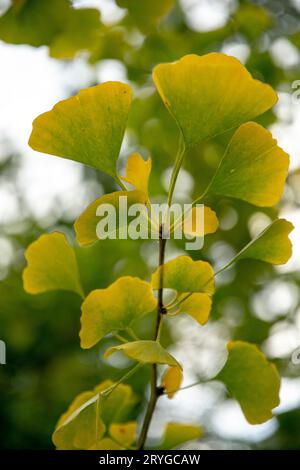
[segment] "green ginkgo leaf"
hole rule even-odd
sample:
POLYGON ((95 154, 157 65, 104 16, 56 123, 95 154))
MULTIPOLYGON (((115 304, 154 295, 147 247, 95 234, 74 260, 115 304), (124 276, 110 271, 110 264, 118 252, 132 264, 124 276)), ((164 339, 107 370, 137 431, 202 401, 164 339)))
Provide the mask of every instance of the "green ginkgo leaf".
MULTIPOLYGON (((110 205, 110 212, 114 207, 115 209, 116 218, 111 218, 111 230, 108 223, 106 229, 107 235, 116 237, 122 227, 126 227, 127 221, 128 210, 132 204, 146 204, 147 200, 147 195, 143 191, 137 190, 132 191, 119 191, 104 195, 100 197, 90 204, 77 219, 74 226, 78 243, 82 246, 84 246, 92 244, 99 240, 97 233, 97 225, 100 220, 99 210, 101 207, 104 211, 106 204, 110 205), (120 217, 120 198, 123 198, 126 204, 124 207, 124 218, 120 217)), ((107 213, 107 221, 109 215, 107 213)))
POLYGON ((269 362, 263 354, 255 345, 240 341, 233 341, 228 344, 228 357, 224 367, 215 378, 222 381, 226 386, 230 394, 238 401, 247 420, 251 424, 259 424, 269 420, 272 416, 272 409, 279 405, 279 400, 280 378, 275 366, 269 362))
POLYGON ((132 389, 129 385, 121 384, 118 385, 106 396, 101 393, 108 390, 114 385, 111 381, 107 380, 98 385, 94 390, 83 392, 75 398, 67 411, 62 415, 57 424, 52 437, 53 442, 58 449, 63 450, 70 450, 100 448, 104 445, 103 441, 106 432, 116 420, 119 422, 126 418, 132 408, 135 404, 135 400, 132 389))
POLYGON ((54 232, 49 234, 44 234, 30 245, 25 252, 25 257, 28 263, 23 272, 23 282, 25 291, 31 294, 36 294, 56 290, 63 290, 72 291, 83 297, 84 296, 80 281, 79 272, 76 257, 73 249, 69 244, 64 234, 58 232, 54 232))
POLYGON ((164 264, 163 267, 159 267, 152 275, 151 283, 154 289, 158 289, 160 286, 161 271, 163 271, 163 287, 173 289, 179 292, 201 292, 210 294, 214 294, 214 273, 210 263, 203 261, 193 261, 189 256, 180 256, 164 264))
POLYGON ((276 94, 270 86, 253 79, 244 66, 236 58, 220 53, 212 53, 202 56, 188 55, 173 63, 160 64, 154 68, 153 78, 159 93, 164 103, 176 121, 182 132, 186 145, 191 146, 206 138, 220 134, 262 114, 273 106, 277 100, 276 94))
POLYGON ((174 357, 163 348, 157 341, 144 340, 127 343, 112 347, 107 350, 104 355, 105 358, 109 357, 112 354, 117 351, 121 351, 130 358, 135 360, 141 363, 160 364, 166 364, 170 366, 177 366, 181 368, 181 366, 174 357))
POLYGON ((53 442, 58 449, 63 450, 88 449, 99 440, 100 440, 105 431, 105 426, 101 420, 99 411, 102 404, 101 394, 90 391, 91 392, 84 392, 77 397, 70 406, 66 413, 62 415, 53 434, 53 442))
POLYGON ((28 143, 34 150, 74 160, 96 168, 116 177, 116 162, 118 158, 124 134, 133 93, 128 85, 118 82, 106 82, 99 85, 82 90, 75 96, 57 103, 52 110, 40 115, 34 120, 32 132, 28 143))
POLYGON ((122 8, 127 8, 130 15, 138 27, 144 32, 148 32, 155 29, 160 19, 165 16, 174 4, 174 0, 117 0, 117 4, 122 8))
POLYGON ((128 276, 126 277, 121 277, 107 288, 94 290, 87 296, 82 305, 81 328, 80 333, 81 347, 85 349, 91 347, 101 340, 107 334, 114 331, 124 330, 131 327, 134 321, 151 312, 156 306, 156 299, 154 298, 150 284, 137 278, 128 276))
POLYGON ((201 438, 203 435, 203 430, 198 426, 190 424, 176 423, 168 423, 165 429, 162 441, 155 449, 162 450, 168 450, 173 449, 186 442, 197 439, 201 438))
POLYGON ((239 127, 232 138, 223 157, 209 188, 207 193, 214 193, 230 197, 241 199, 256 205, 265 207, 277 204, 282 194, 289 167, 289 156, 277 145, 277 141, 273 139, 270 132, 254 122, 249 122, 239 127))
POLYGON ((255 259, 276 265, 285 264, 290 258, 292 254, 292 244, 288 235, 294 228, 292 223, 284 219, 278 219, 273 222, 255 238, 248 243, 244 248, 219 271, 220 272, 227 268, 240 259, 255 259))

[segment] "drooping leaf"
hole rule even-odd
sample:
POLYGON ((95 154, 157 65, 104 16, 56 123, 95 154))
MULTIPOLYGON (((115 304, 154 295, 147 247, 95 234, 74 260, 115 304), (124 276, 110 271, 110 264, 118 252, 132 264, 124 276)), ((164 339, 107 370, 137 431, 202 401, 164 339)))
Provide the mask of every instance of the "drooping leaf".
POLYGON ((60 419, 53 434, 53 442, 58 449, 63 450, 88 449, 99 440, 100 440, 105 432, 105 426, 100 417, 99 409, 102 405, 101 396, 97 393, 91 391, 89 392, 84 392, 77 397, 70 406, 66 413, 63 414, 60 419))
POLYGON ((232 138, 229 144, 222 160, 209 188, 209 192, 219 194, 244 200, 253 204, 266 207, 277 204, 282 194, 289 165, 289 156, 277 145, 277 141, 273 139, 271 133, 258 124, 252 122, 241 125, 232 138))
POLYGON ((206 206, 201 207, 196 206, 185 216, 183 224, 184 232, 187 235, 202 236, 213 233, 217 231, 219 225, 217 217, 215 212, 210 208, 206 206))
POLYGON ((80 162, 106 172, 112 176, 116 177, 116 162, 118 158, 124 134, 133 93, 128 85, 118 82, 106 82, 99 85, 82 90, 75 96, 59 102, 49 111, 38 116, 33 123, 33 128, 28 144, 35 150, 80 162))
POLYGON ((130 15, 136 24, 142 31, 146 33, 151 31, 155 29, 160 19, 165 16, 174 4, 174 0, 143 0, 142 2, 139 0, 117 0, 117 4, 122 8, 127 8, 130 15))
POLYGON ((178 367, 169 367, 165 372, 162 378, 161 386, 165 389, 166 392, 169 399, 173 398, 178 389, 179 389, 182 382, 183 378, 182 370, 178 367))
POLYGON ((49 234, 45 234, 40 237, 29 246, 24 254, 27 261, 27 266, 23 272, 23 282, 25 291, 31 294, 36 294, 56 290, 63 290, 72 291, 83 297, 83 291, 81 286, 77 262, 73 248, 69 244, 64 234, 58 232, 54 232, 49 234))
POLYGON ((292 254, 292 245, 288 235, 294 228, 291 222, 284 219, 277 219, 271 224, 260 234, 241 250, 241 251, 234 259, 235 261, 241 259, 256 259, 277 265, 284 264, 288 261, 292 254))
POLYGON ((279 400, 280 378, 276 368, 273 364, 269 363, 264 355, 255 345, 240 341, 233 341, 228 344, 228 358, 223 368, 216 377, 216 379, 222 381, 226 386, 230 394, 237 399, 246 418, 250 424, 259 424, 264 422, 272 417, 272 409, 279 405, 279 400))
POLYGON ((100 215, 96 214, 101 208, 104 210, 106 203, 114 207, 116 212, 115 224, 112 224, 112 228, 110 231, 108 226, 106 231, 109 236, 117 236, 120 229, 126 227, 128 210, 133 204, 140 204, 145 205, 147 198, 144 192, 136 190, 132 191, 119 191, 104 195, 97 199, 86 208, 76 221, 74 226, 78 243, 82 246, 84 246, 92 244, 99 240, 97 233, 97 225, 100 220, 100 215), (120 208, 120 201, 125 201, 124 210, 120 208), (123 212, 126 217, 119 217, 123 212))
POLYGON ((193 261, 189 256, 180 256, 164 264, 163 267, 159 267, 152 275, 151 283, 154 289, 158 289, 160 282, 160 273, 163 269, 164 288, 168 288, 173 289, 179 292, 202 292, 212 294, 214 293, 214 275, 212 267, 208 262, 200 261, 193 261))
POLYGON ((109 433, 114 440, 118 443, 127 447, 132 445, 136 438, 137 424, 134 420, 130 422, 126 423, 113 423, 111 424, 109 429, 109 433))
POLYGON ((143 192, 148 196, 148 184, 152 166, 152 162, 150 158, 146 161, 142 158, 140 154, 136 153, 129 156, 126 167, 126 176, 121 178, 125 181, 135 187, 134 188, 143 192))
POLYGON ((194 293, 186 299, 180 304, 180 313, 185 313, 189 315, 196 320, 199 324, 204 325, 208 320, 211 309, 212 303, 210 296, 204 293, 194 293))
POLYGON ((156 447, 157 450, 167 450, 175 448, 182 444, 183 444, 189 441, 201 438, 203 434, 203 430, 198 426, 190 424, 174 423, 168 423, 165 430, 162 442, 159 446, 156 447))
POLYGON ((88 295, 82 305, 81 328, 80 333, 81 347, 85 349, 93 346, 103 338, 108 333, 125 329, 131 327, 134 321, 152 311, 156 305, 156 299, 154 298, 150 284, 137 278, 128 276, 126 277, 121 277, 107 288, 94 290, 88 295))
POLYGON ((206 138, 220 134, 262 114, 273 106, 277 100, 276 94, 270 86, 253 79, 244 66, 235 58, 219 53, 212 53, 202 56, 188 55, 173 63, 160 64, 154 68, 153 78, 159 93, 164 103, 176 121, 182 132, 186 145, 191 146, 206 138))
POLYGON ((114 444, 108 443, 108 439, 105 434, 116 419, 120 422, 125 419, 135 404, 135 400, 132 389, 129 385, 119 384, 107 397, 100 394, 114 384, 108 380, 101 383, 91 391, 84 392, 77 396, 72 403, 66 413, 62 415, 58 422, 52 438, 55 445, 59 450, 96 449, 106 449, 106 445, 113 445, 113 449, 121 448, 119 444, 114 444))
POLYGON ((121 351, 130 358, 142 363, 161 364, 168 364, 166 365, 181 367, 174 357, 165 350, 158 342, 154 341, 144 340, 127 343, 112 347, 107 350, 104 355, 105 358, 109 357, 112 354, 117 351, 121 351))

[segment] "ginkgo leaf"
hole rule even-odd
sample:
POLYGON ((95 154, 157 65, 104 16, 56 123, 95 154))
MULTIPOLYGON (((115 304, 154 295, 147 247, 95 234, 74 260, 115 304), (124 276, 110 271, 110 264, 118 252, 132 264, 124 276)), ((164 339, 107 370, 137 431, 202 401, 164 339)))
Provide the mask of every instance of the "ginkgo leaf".
POLYGON ((172 366, 176 366, 181 368, 181 366, 174 357, 163 348, 159 343, 155 341, 145 340, 136 341, 123 344, 109 348, 104 354, 105 359, 112 354, 117 351, 121 351, 130 358, 142 363, 159 364, 166 364, 172 366))
POLYGON ((88 449, 90 447, 102 437, 105 431, 105 426, 101 420, 98 411, 101 404, 101 396, 97 393, 91 391, 80 394, 73 402, 65 414, 63 414, 58 423, 52 437, 53 442, 59 450, 88 449))
POLYGON ((159 93, 164 103, 176 121, 182 132, 186 145, 191 146, 206 138, 220 134, 262 114, 274 105, 277 100, 276 94, 270 86, 253 79, 244 66, 236 58, 219 53, 211 53, 204 56, 188 55, 173 63, 160 64, 154 68, 153 78, 159 93))
POLYGON ((161 386, 165 389, 165 393, 166 392, 169 399, 173 398, 173 397, 177 391, 179 389, 182 382, 183 378, 182 370, 178 367, 169 367, 165 372, 162 378, 161 386))
POLYGON ((164 264, 163 267, 159 267, 152 275, 151 282, 154 289, 158 289, 160 285, 161 270, 163 270, 163 287, 173 289, 179 292, 202 292, 212 294, 214 293, 214 275, 212 267, 208 262, 202 261, 193 261, 189 256, 180 256, 164 264))
POLYGON ((276 265, 285 264, 290 258, 292 254, 292 244, 288 236, 289 234, 294 228, 292 223, 284 219, 278 219, 273 222, 255 238, 249 242, 246 246, 219 271, 220 272, 227 268, 240 259, 255 259, 276 265))
MULTIPOLYGON (((53 442, 58 449, 63 450, 68 450, 100 448, 105 445, 102 441, 105 439, 105 434, 115 420, 121 420, 127 417, 135 403, 133 392, 129 385, 121 384, 117 385, 109 395, 103 397, 102 393, 114 385, 112 381, 107 380, 98 385, 94 390, 84 392, 78 395, 73 401, 69 408, 61 417, 58 422, 52 437, 53 442)), ((116 448, 120 448, 118 443, 116 448)))
POLYGON ((106 212, 107 204, 111 206, 109 210, 115 207, 116 217, 111 219, 111 230, 108 223, 106 233, 111 237, 116 236, 121 229, 126 227, 127 221, 128 209, 134 204, 140 204, 144 205, 147 201, 147 197, 144 192, 136 190, 132 191, 119 191, 104 195, 98 198, 88 206, 78 218, 74 225, 77 240, 80 245, 84 246, 92 244, 99 240, 97 232, 97 225, 101 219, 100 215, 100 211, 106 212), (126 217, 119 217, 123 212, 126 217), (120 205, 120 203, 124 205, 124 210, 120 205))
POLYGON ((134 421, 130 421, 132 422, 124 423, 112 423, 109 429, 109 433, 114 440, 118 443, 123 445, 126 447, 131 446, 136 439, 137 425, 138 424, 134 421))
POLYGON ((143 32, 147 33, 156 28, 157 24, 162 17, 166 15, 173 5, 175 0, 143 0, 141 3, 141 0, 117 0, 117 4, 122 8, 127 8, 130 15, 133 19, 136 24, 143 32))
POLYGON ((32 132, 28 143, 34 150, 74 160, 96 168, 116 177, 116 162, 118 158, 124 134, 133 93, 128 85, 118 82, 106 82, 96 86, 81 90, 77 95, 57 103, 52 110, 40 115, 34 120, 32 132))
POLYGON ((263 354, 255 345, 240 341, 233 341, 228 344, 228 357, 224 367, 215 378, 225 384, 230 394, 237 399, 246 418, 250 424, 259 424, 264 422, 272 417, 272 409, 279 405, 279 400, 280 378, 275 366, 269 362, 263 354))
POLYGON ((85 349, 91 347, 101 340, 108 333, 129 328, 135 320, 154 310, 156 306, 156 299, 154 298, 150 284, 137 278, 128 276, 126 277, 121 277, 107 288, 94 290, 87 296, 82 305, 81 328, 80 333, 81 347, 85 349))
POLYGON ((180 305, 180 313, 185 313, 189 315, 196 320, 199 324, 204 325, 208 320, 211 309, 212 303, 210 296, 204 293, 194 293, 183 301, 180 305))
POLYGON ((150 158, 146 161, 142 158, 140 154, 136 153, 129 156, 126 167, 126 173, 125 177, 122 177, 123 181, 128 183, 135 187, 135 189, 142 191, 148 196, 148 184, 152 166, 152 162, 150 158))
POLYGON ((185 235, 190 235, 203 237, 205 235, 213 233, 217 231, 219 224, 216 214, 212 209, 206 206, 195 206, 185 217, 183 223, 183 227, 185 235))
POLYGON ((177 447, 182 444, 189 441, 201 438, 203 435, 203 430, 198 426, 190 424, 174 423, 168 423, 165 429, 163 439, 160 445, 157 446, 156 449, 161 450, 169 450, 177 447))
POLYGON ((36 294, 56 290, 63 290, 72 291, 83 297, 84 296, 80 281, 79 272, 77 262, 73 248, 69 244, 64 234, 58 232, 54 232, 49 234, 45 234, 40 237, 29 246, 24 254, 28 264, 23 273, 23 282, 25 291, 31 294, 36 294))
POLYGON ((270 132, 258 124, 253 122, 249 122, 240 126, 233 136, 230 142, 209 188, 208 192, 236 198, 244 200, 258 206, 272 206, 277 204, 282 194, 289 165, 289 156, 277 145, 277 141, 273 138, 270 132))

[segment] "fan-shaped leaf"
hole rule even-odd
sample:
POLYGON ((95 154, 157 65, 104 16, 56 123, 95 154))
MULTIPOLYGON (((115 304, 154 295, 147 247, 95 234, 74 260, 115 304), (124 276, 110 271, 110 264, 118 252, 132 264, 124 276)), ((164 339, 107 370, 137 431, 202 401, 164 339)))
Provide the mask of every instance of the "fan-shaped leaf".
POLYGON ((24 254, 28 264, 23 273, 23 277, 24 289, 31 294, 36 294, 56 290, 63 290, 72 291, 82 296, 84 295, 81 286, 77 262, 73 248, 69 245, 64 233, 55 232, 43 235, 29 246, 24 254))
POLYGON ((198 426, 189 424, 175 423, 168 423, 165 429, 164 436, 162 442, 156 449, 163 450, 167 450, 172 449, 186 442, 193 440, 198 439, 202 437, 203 433, 202 429, 198 426))
POLYGON ((279 400, 280 378, 275 366, 267 361, 266 357, 258 349, 255 345, 240 341, 233 341, 228 344, 228 359, 223 368, 219 373, 216 378, 224 383, 232 396, 237 399, 248 422, 252 424, 259 424, 264 422, 272 417, 272 409, 279 405, 279 400))
POLYGON ((191 146, 206 138, 211 137, 233 128, 263 113, 274 105, 277 100, 276 94, 270 86, 253 79, 244 66, 235 58, 218 53, 212 53, 202 56, 188 55, 173 63, 160 64, 154 68, 153 78, 159 93, 166 106, 177 122, 183 134, 186 145, 191 146))
POLYGON ((30 137, 29 144, 34 150, 74 160, 94 167, 116 177, 116 162, 118 158, 126 125, 132 97, 131 89, 128 85, 118 82, 106 82, 96 86, 81 90, 77 95, 56 104, 53 109, 37 117, 33 123, 33 129, 30 137))
POLYGON ((169 399, 173 398, 173 397, 177 391, 179 389, 182 382, 183 378, 182 370, 178 367, 169 367, 165 372, 162 378, 161 386, 165 389, 166 392, 169 399))
POLYGON ((107 334, 114 331, 123 330, 130 327, 134 321, 153 310, 156 305, 156 300, 153 295, 151 287, 148 283, 137 278, 127 276, 120 278, 106 289, 100 289, 92 291, 86 298, 82 305, 81 328, 80 335, 82 348, 90 348, 103 338, 107 334))
POLYGON ((151 171, 152 163, 150 158, 146 161, 142 158, 140 154, 135 153, 129 156, 126 167, 126 176, 121 178, 125 181, 135 187, 134 188, 143 192, 148 196, 148 184, 151 171))

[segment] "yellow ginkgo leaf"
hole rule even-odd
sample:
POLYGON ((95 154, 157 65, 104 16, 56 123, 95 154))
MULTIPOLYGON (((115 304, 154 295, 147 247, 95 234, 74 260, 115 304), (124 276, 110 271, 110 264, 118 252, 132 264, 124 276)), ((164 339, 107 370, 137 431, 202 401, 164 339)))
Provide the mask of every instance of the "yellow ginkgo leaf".
POLYGON ((203 261, 193 261, 189 256, 180 256, 159 267, 152 275, 151 282, 154 289, 158 289, 160 286, 161 271, 163 270, 163 287, 173 289, 179 292, 201 292, 211 294, 213 294, 215 289, 214 282, 214 273, 210 263, 203 261))
POLYGON ((31 294, 36 294, 56 290, 63 290, 72 291, 82 296, 84 296, 80 281, 79 272, 76 257, 73 249, 69 244, 64 234, 58 232, 54 232, 49 234, 44 234, 30 245, 25 252, 25 257, 28 263, 23 272, 23 282, 25 291, 31 294))
POLYGON ((148 363, 153 364, 166 364, 171 366, 175 366, 181 368, 181 366, 174 357, 163 348, 159 343, 155 341, 145 340, 141 340, 123 344, 109 348, 104 354, 105 359, 117 351, 121 351, 130 358, 144 364, 148 363))
POLYGON ((96 86, 81 90, 77 95, 56 104, 52 110, 40 115, 34 120, 32 132, 28 144, 35 150, 46 153, 77 161, 96 168, 116 177, 116 162, 118 158, 124 134, 132 98, 131 88, 126 84, 118 82, 106 82, 96 86))
POLYGON ((197 206, 192 208, 192 209, 186 216, 183 223, 184 233, 187 235, 202 237, 208 234, 211 234, 217 231, 219 225, 217 217, 215 212, 210 208, 206 206, 197 206))
POLYGON ((182 382, 183 378, 182 370, 178 367, 169 367, 165 372, 162 378, 161 386, 165 389, 166 392, 169 399, 173 398, 178 389, 179 389, 182 382))
MULTIPOLYGON (((106 233, 111 237, 116 238, 121 228, 126 228, 127 220, 128 210, 132 205, 137 204, 145 205, 147 200, 145 193, 137 190, 131 191, 118 191, 108 194, 106 194, 98 198, 89 205, 77 219, 74 225, 77 242, 82 246, 90 245, 98 241, 101 234, 97 233, 97 228, 98 224, 101 219, 100 214, 101 208, 105 214, 109 204, 109 210, 115 209, 115 213, 116 217, 111 217, 111 229, 109 226, 109 222, 107 222, 107 228, 106 233), (120 213, 124 213, 125 217, 120 217, 120 213), (120 206, 124 204, 124 209, 120 206)), ((145 225, 147 220, 145 217, 145 225)))
POLYGON ((128 276, 126 277, 121 277, 107 288, 94 290, 87 296, 82 305, 81 328, 80 333, 81 347, 85 349, 93 346, 107 334, 114 331, 124 330, 131 327, 134 321, 149 313, 155 309, 156 303, 150 284, 137 278, 128 276))
POLYGON ((146 161, 142 158, 140 154, 136 153, 129 156, 126 167, 126 173, 125 177, 122 177, 123 181, 124 181, 132 185, 136 189, 144 192, 148 197, 148 184, 151 171, 152 163, 150 158, 146 161))
POLYGON ((228 344, 228 359, 223 368, 216 377, 217 380, 224 382, 230 394, 237 399, 247 420, 251 424, 260 424, 266 421, 272 417, 272 409, 279 405, 280 377, 275 366, 269 362, 261 351, 255 345, 240 341, 233 341, 228 344))
POLYGON ((113 423, 111 424, 109 429, 109 433, 114 440, 118 443, 127 447, 132 445, 136 438, 137 424, 134 420, 130 422, 126 423, 113 423))
POLYGON ((189 315, 196 320, 199 324, 204 325, 208 320, 211 309, 212 303, 210 296, 204 293, 194 293, 183 301, 180 305, 180 313, 185 313, 189 315))
POLYGON ((273 138, 270 132, 258 124, 253 122, 249 122, 240 126, 233 136, 228 146, 223 158, 208 190, 208 192, 241 199, 256 205, 265 207, 277 204, 282 194, 289 167, 289 156, 277 145, 277 141, 273 138))
POLYGON ((203 56, 193 55, 188 55, 173 63, 160 64, 154 68, 153 78, 159 93, 164 103, 176 121, 182 132, 186 145, 191 146, 206 138, 220 134, 262 114, 273 106, 277 100, 276 94, 270 86, 253 79, 245 67, 236 58, 220 53, 211 53, 203 56))

